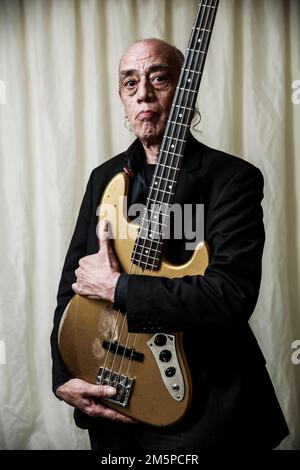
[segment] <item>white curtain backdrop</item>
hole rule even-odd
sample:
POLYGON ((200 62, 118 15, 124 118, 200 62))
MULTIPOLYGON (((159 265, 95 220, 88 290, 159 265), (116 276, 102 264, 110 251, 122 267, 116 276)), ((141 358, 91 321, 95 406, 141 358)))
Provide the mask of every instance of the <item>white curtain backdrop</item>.
MULTIPOLYGON (((184 51, 197 8, 198 0, 0 0, 0 209, 1 231, 0 260, 0 449, 84 449, 89 447, 86 433, 73 426, 71 409, 53 396, 51 390, 51 366, 49 341, 57 288, 63 262, 87 179, 93 168, 127 147, 134 137, 125 129, 123 114, 118 95, 118 61, 125 48, 136 39, 153 36, 165 39, 184 51)), ((300 345, 299 287, 300 254, 299 249, 300 217, 300 94, 293 88, 300 79, 300 6, 298 0, 221 0, 198 102, 203 117, 195 136, 209 145, 249 160, 261 169, 265 178, 264 212, 267 239, 265 247, 263 277, 259 301, 251 323, 268 362, 268 368, 292 434, 281 444, 280 449, 300 449, 300 363, 300 354, 291 345, 300 345)))

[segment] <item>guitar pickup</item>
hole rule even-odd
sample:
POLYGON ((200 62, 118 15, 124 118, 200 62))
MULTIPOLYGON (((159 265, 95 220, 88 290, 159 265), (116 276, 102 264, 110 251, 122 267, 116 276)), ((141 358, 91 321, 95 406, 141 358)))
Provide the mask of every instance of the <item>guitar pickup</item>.
POLYGON ((102 344, 102 347, 112 353, 134 360, 141 362, 143 361, 144 355, 145 354, 136 351, 132 348, 128 348, 121 345, 115 342, 110 342, 106 340, 104 340, 102 344))

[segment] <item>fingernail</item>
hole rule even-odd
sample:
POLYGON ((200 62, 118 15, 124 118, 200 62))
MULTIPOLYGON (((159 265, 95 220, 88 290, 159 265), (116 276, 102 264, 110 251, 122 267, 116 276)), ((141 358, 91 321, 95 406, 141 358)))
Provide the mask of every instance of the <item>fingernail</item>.
POLYGON ((116 394, 116 390, 115 388, 110 386, 106 386, 105 389, 105 395, 108 396, 112 396, 116 394))

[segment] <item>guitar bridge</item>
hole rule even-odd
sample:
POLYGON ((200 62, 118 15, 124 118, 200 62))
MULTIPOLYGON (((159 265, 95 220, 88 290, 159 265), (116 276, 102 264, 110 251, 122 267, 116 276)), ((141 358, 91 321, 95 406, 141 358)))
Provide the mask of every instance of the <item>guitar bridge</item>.
POLYGON ((116 395, 105 399, 106 400, 115 404, 125 407, 127 406, 129 399, 134 380, 124 375, 111 371, 110 369, 101 367, 99 370, 96 382, 97 385, 109 385, 115 388, 117 391, 116 395))

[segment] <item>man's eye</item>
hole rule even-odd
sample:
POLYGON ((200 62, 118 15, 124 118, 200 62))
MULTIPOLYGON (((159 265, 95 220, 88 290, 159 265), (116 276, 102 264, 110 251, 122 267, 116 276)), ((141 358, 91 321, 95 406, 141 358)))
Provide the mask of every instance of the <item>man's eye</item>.
POLYGON ((134 80, 129 80, 125 82, 125 87, 131 89, 129 88, 133 88, 136 84, 136 81, 134 80))
POLYGON ((152 82, 155 84, 162 84, 166 83, 167 79, 167 77, 162 75, 158 75, 152 78, 152 82))

